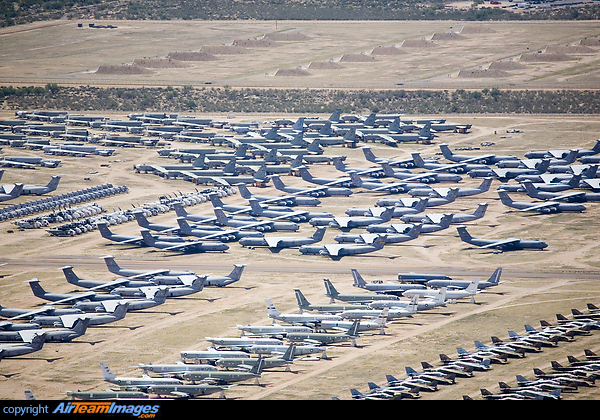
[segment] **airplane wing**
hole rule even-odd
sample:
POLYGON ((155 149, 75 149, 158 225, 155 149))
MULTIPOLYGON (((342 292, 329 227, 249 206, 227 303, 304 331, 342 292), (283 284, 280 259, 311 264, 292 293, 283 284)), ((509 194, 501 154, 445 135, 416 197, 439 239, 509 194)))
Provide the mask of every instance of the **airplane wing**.
POLYGON ((268 246, 272 248, 274 248, 278 247, 280 242, 281 242, 281 238, 277 237, 266 237, 266 235, 263 239, 266 241, 268 246))
POLYGON ((594 178, 596 179, 584 179, 583 181, 593 189, 600 189, 600 179, 598 178, 594 178))
POLYGON ((23 162, 14 161, 8 160, 0 160, 0 166, 14 167, 35 168, 36 165, 23 162))
POLYGON ((570 165, 570 168, 573 174, 574 175, 578 175, 582 173, 584 171, 589 168, 589 165, 573 164, 575 165, 570 165))
POLYGON ((549 201, 535 205, 533 205, 530 207, 519 210, 521 211, 536 211, 547 208, 555 207, 560 203, 553 201, 549 201))
POLYGON ((343 244, 325 244, 324 246, 330 256, 337 256, 339 255, 339 251, 345 247, 343 244))
POLYGON ((432 214, 427 214, 426 217, 434 224, 438 224, 442 220, 445 215, 441 213, 430 213, 432 214))
POLYGON ((531 169, 535 169, 536 165, 538 165, 541 161, 541 159, 526 159, 521 161, 527 168, 531 169))
POLYGON ((226 186, 228 187, 231 185, 224 179, 219 177, 213 176, 207 178, 211 179, 210 180, 222 186, 226 186))
POLYGON ((431 172, 424 172, 426 173, 422 173, 416 174, 411 177, 404 179, 403 182, 417 181, 423 178, 429 178, 433 176, 437 176, 438 174, 431 172))
POLYGON ((158 269, 160 270, 155 270, 142 273, 134 275, 135 276, 129 276, 128 279, 133 280, 131 279, 136 279, 149 277, 157 275, 165 274, 169 272, 169 269, 158 269))
POLYGON ((334 220, 339 226, 343 228, 348 226, 348 224, 351 220, 353 218, 349 217, 335 217, 334 220))
POLYGON ((361 234, 360 236, 366 244, 373 244, 376 239, 381 236, 378 234, 361 234))
POLYGON ((488 248, 504 247, 504 246, 518 243, 520 240, 516 238, 508 238, 508 239, 497 241, 493 243, 478 247, 483 249, 488 248))
POLYGON ((372 215, 372 216, 377 217, 381 216, 387 209, 386 207, 369 207, 369 210, 372 215))
POLYGON ((488 160, 486 159, 496 156, 492 154, 488 154, 488 155, 477 156, 467 159, 461 160, 461 163, 480 162, 478 161, 484 160, 488 160))
POLYGON ((121 278, 116 280, 108 282, 104 284, 103 284, 89 288, 86 290, 91 291, 105 289, 113 289, 130 281, 126 278, 121 278))
POLYGON ((25 318, 36 315, 42 313, 46 313, 54 309, 52 306, 44 306, 44 307, 27 312, 10 318, 8 319, 9 321, 14 320, 25 318))
MULTIPOLYGON (((406 185, 405 179, 403 182, 395 183, 383 184, 382 186, 371 189, 371 191, 377 191, 375 192, 383 191, 387 191, 394 188, 407 186, 406 185)), ((408 180, 410 180, 413 178, 411 177, 412 178, 408 180)))
POLYGON ((202 244, 202 241, 194 241, 192 242, 178 243, 174 245, 169 247, 163 248, 163 250, 170 251, 175 251, 179 250, 183 251, 189 248, 196 247, 194 246, 202 244))
POLYGON ((446 170, 455 168, 464 167, 466 166, 466 163, 455 163, 457 164, 453 164, 443 165, 442 167, 434 168, 436 169, 431 169, 432 172, 442 171, 446 171, 446 170))
POLYGON ((568 200, 572 198, 580 197, 584 197, 585 196, 585 192, 581 191, 579 192, 575 192, 564 194, 554 197, 554 199, 552 200, 563 201, 568 200))
POLYGON ((397 145, 397 141, 391 137, 387 135, 383 134, 378 134, 378 135, 382 141, 389 145, 397 145))
POLYGON ((81 300, 83 300, 96 295, 96 293, 91 291, 89 292, 85 292, 77 295, 62 299, 53 302, 53 304, 61 304, 75 302, 81 300))
POLYGON ((142 235, 137 237, 133 237, 129 239, 121 241, 116 241, 121 244, 126 244, 133 243, 138 241, 142 241, 143 239, 142 235))

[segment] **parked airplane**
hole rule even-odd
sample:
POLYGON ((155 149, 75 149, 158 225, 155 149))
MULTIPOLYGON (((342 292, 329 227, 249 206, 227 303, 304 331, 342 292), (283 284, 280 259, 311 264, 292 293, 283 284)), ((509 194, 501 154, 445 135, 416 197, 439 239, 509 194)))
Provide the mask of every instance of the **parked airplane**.
POLYGON ((279 252, 281 249, 295 247, 299 247, 303 245, 316 243, 322 241, 327 227, 318 227, 313 235, 308 237, 281 237, 265 236, 261 238, 256 238, 246 237, 239 240, 240 245, 250 248, 259 247, 268 247, 273 252, 279 252))
POLYGON ((539 203, 534 203, 514 201, 504 190, 496 190, 499 196, 501 201, 505 206, 518 209, 521 211, 535 211, 541 213, 571 212, 581 212, 586 209, 585 205, 572 203, 563 203, 555 201, 547 201, 539 203))
POLYGON ((290 344, 290 345, 284 354, 280 356, 278 355, 270 357, 262 357, 256 358, 252 357, 232 358, 226 358, 218 359, 215 363, 216 366, 227 369, 246 370, 250 370, 260 362, 262 361, 263 365, 263 369, 268 369, 276 367, 286 367, 286 371, 290 371, 289 365, 293 363, 295 355, 295 344, 290 344))
POLYGON ((45 334, 37 332, 30 333, 26 330, 20 332, 23 338, 23 343, 4 344, 0 344, 0 359, 19 356, 32 353, 41 350, 45 341, 45 334))
POLYGON ((540 240, 523 240, 515 238, 499 239, 482 239, 473 237, 466 231, 466 226, 463 225, 457 226, 457 230, 462 241, 477 246, 482 249, 489 248, 497 248, 499 253, 505 251, 528 249, 543 249, 548 246, 546 243, 540 240))
POLYGON ((306 310, 309 311, 314 311, 330 313, 338 313, 346 310, 353 309, 363 309, 366 307, 364 305, 356 303, 354 304, 350 303, 346 304, 337 304, 333 303, 327 304, 311 304, 299 289, 294 290, 297 302, 299 308, 301 313, 306 310))
POLYGON ((277 205, 294 206, 317 206, 322 202, 318 199, 313 197, 303 197, 292 195, 278 196, 280 197, 272 196, 266 196, 254 194, 250 192, 245 184, 236 184, 241 196, 245 199, 253 198, 264 204, 268 204, 272 203, 277 205))
POLYGON ((25 184, 21 193, 21 195, 40 195, 47 194, 56 190, 58 185, 61 178, 60 174, 55 176, 52 176, 50 181, 45 185, 31 185, 25 184))
POLYGON ((106 281, 82 279, 74 273, 72 266, 65 266, 61 268, 68 283, 90 290, 99 290, 110 291, 117 294, 116 289, 120 287, 131 287, 135 288, 156 286, 156 283, 148 280, 134 280, 126 278, 121 278, 110 281, 106 281))
POLYGON ((292 342, 313 343, 319 345, 327 345, 342 342, 350 341, 352 346, 356 348, 356 340, 359 336, 358 331, 360 320, 355 320, 347 332, 334 333, 318 332, 304 332, 290 333, 285 337, 292 342))
MULTIPOLYGON (((473 213, 466 214, 462 213, 449 213, 452 215, 451 224, 462 224, 483 218, 486 212, 489 203, 480 203, 477 208, 473 213)), ((428 213, 420 214, 407 214, 400 217, 401 220, 406 223, 435 223, 435 221, 440 220, 445 215, 442 213, 428 213)))
POLYGON ((445 298, 453 301, 467 297, 471 297, 471 302, 474 303, 474 298, 478 291, 478 287, 479 279, 476 279, 470 283, 468 287, 461 289, 448 290, 444 287, 438 290, 426 289, 413 289, 405 291, 402 295, 407 297, 411 297, 415 296, 424 297, 434 298, 440 294, 444 289, 445 293, 445 298))
MULTIPOLYGON (((423 225, 419 224, 413 224, 407 233, 386 233, 382 234, 376 233, 351 234, 347 233, 340 234, 335 236, 334 240, 339 243, 371 244, 378 238, 383 238, 385 244, 392 244, 401 243, 413 240, 419 237, 423 225)), ((444 227, 440 226, 438 230, 449 227, 449 222, 451 215, 443 222, 448 225, 444 227)), ((432 224, 427 226, 433 226, 432 224)))
POLYGON ((241 331, 243 335, 272 336, 276 338, 283 338, 290 332, 308 332, 313 330, 309 326, 286 325, 282 325, 275 323, 271 325, 264 326, 260 325, 237 325, 237 329, 241 331))
POLYGON ((383 169, 386 176, 395 178, 407 182, 420 181, 423 183, 427 184, 443 182, 452 182, 454 183, 459 182, 463 179, 460 175, 456 174, 441 173, 436 171, 429 171, 421 173, 413 173, 408 170, 402 170, 396 171, 386 162, 379 163, 383 169))
POLYGON ((490 166, 483 164, 469 163, 461 162, 450 164, 444 164, 440 163, 436 160, 426 160, 421 157, 419 153, 413 152, 411 155, 414 162, 415 166, 433 172, 446 172, 460 174, 465 174, 473 170, 488 170, 490 166))
POLYGON ((276 320, 298 325, 317 326, 319 325, 321 321, 329 320, 342 321, 341 317, 337 315, 327 314, 318 314, 304 313, 300 314, 294 313, 285 314, 280 312, 275 306, 269 298, 265 299, 267 308, 268 316, 276 320))
POLYGON ((219 398, 225 398, 224 392, 227 388, 221 386, 205 384, 185 384, 181 385, 161 384, 153 385, 146 387, 146 392, 150 394, 155 394, 161 396, 165 396, 180 399, 188 399, 200 396, 209 395, 215 393, 219 393, 221 394, 219 398))
POLYGON ((121 267, 118 264, 110 254, 99 258, 104 259, 107 268, 110 272, 119 276, 126 277, 130 279, 147 279, 151 278, 157 283, 156 279, 162 277, 177 277, 183 275, 192 275, 196 274, 188 270, 184 270, 180 271, 167 269, 143 270, 130 269, 121 267))
MULTIPOLYGON (((459 187, 457 191, 457 197, 464 197, 471 196, 483 193, 489 191, 492 182, 492 178, 488 177, 483 180, 481 184, 477 187, 459 187)), ((407 192, 410 195, 414 197, 420 196, 437 197, 443 197, 447 195, 449 188, 414 188, 407 192)))
POLYGON ((363 278, 356 269, 351 269, 352 274, 354 281, 353 286, 365 289, 366 290, 380 294, 387 294, 399 296, 405 291, 411 289, 424 289, 427 287, 421 284, 407 283, 401 283, 383 282, 382 280, 378 280, 368 283, 363 278))
POLYGON ((579 202, 600 201, 600 193, 593 193, 582 191, 576 191, 563 193, 555 192, 550 192, 539 190, 531 181, 523 181, 522 184, 530 197, 542 200, 562 201, 570 203, 573 202, 579 202))
POLYGON ((72 399, 89 400, 102 400, 143 399, 147 399, 151 397, 147 393, 140 391, 116 391, 112 390, 98 391, 73 391, 67 390, 64 394, 72 399))
POLYGON ((398 296, 391 294, 371 294, 367 293, 359 294, 345 294, 339 293, 329 279, 324 279, 324 283, 326 291, 326 297, 327 295, 332 303, 336 300, 346 302, 361 303, 367 303, 371 302, 375 300, 390 300, 395 301, 400 300, 398 296))
POLYGON ((238 229, 233 229, 220 231, 210 230, 205 230, 201 227, 194 226, 190 225, 186 219, 181 216, 176 219, 179 226, 179 234, 183 236, 194 236, 206 240, 215 239, 221 242, 226 242, 237 241, 241 239, 260 239, 264 236, 262 232, 256 231, 242 231, 238 229))
POLYGON ((285 230, 286 231, 296 231, 299 229, 299 225, 295 222, 281 221, 282 219, 286 219, 286 216, 281 216, 265 220, 261 220, 257 219, 253 220, 249 220, 243 217, 227 215, 221 208, 213 208, 216 217, 215 224, 219 226, 228 226, 240 229, 250 229, 260 231, 260 232, 285 230))
POLYGON ((72 328, 76 321, 85 318, 89 320, 89 326, 101 325, 114 322, 124 318, 128 310, 129 302, 125 301, 126 302, 118 302, 113 311, 104 313, 88 313, 81 311, 81 314, 71 314, 58 316, 56 315, 36 315, 30 320, 40 325, 55 326, 61 326, 67 328, 72 328))
POLYGON ((474 342, 477 350, 482 350, 492 352, 505 357, 517 358, 521 358, 525 357, 525 352, 519 349, 517 350, 507 345, 501 345, 503 344, 495 345, 490 345, 492 346, 485 345, 479 341, 475 340, 474 342))
MULTIPOLYGON (((38 333, 36 334, 45 336, 45 343, 52 342, 69 342, 85 334, 90 322, 89 318, 84 318, 76 321, 72 327, 44 328, 32 329, 16 331, 0 331, 0 341, 13 342, 15 341, 22 342, 27 339, 26 335, 22 334, 25 330, 28 334, 38 333)), ((2 357, 1 351, 0 353, 0 357, 2 357)))
POLYGON ((357 255, 377 251, 383 249, 386 240, 382 237, 379 237, 370 244, 351 244, 347 245, 341 244, 307 245, 302 245, 299 249, 300 253, 305 254, 315 254, 328 256, 335 260, 337 260, 345 256, 357 255))
POLYGON ((105 361, 100 361, 100 367, 104 381, 111 383, 120 387, 127 388, 134 387, 140 389, 144 389, 149 386, 155 385, 168 384, 174 385, 175 384, 180 385, 184 383, 178 379, 170 377, 151 377, 147 375, 142 375, 142 377, 121 377, 114 374, 105 361))
POLYGON ((394 210, 393 207, 387 207, 382 209, 382 212, 376 216, 345 216, 317 217, 313 218, 308 222, 313 226, 327 226, 343 230, 350 230, 356 228, 363 228, 372 224, 389 222, 392 218, 394 210))
POLYGON ((511 155, 500 156, 492 154, 486 154, 477 156, 465 155, 456 154, 451 151, 447 144, 439 144, 440 149, 445 159, 456 162, 468 163, 475 162, 488 165, 501 161, 515 159, 519 159, 515 156, 511 155))
POLYGON ((54 302, 54 304, 72 303, 83 300, 97 303, 104 300, 113 300, 122 299, 120 295, 105 293, 97 293, 92 291, 88 291, 79 293, 54 293, 45 291, 39 283, 41 282, 36 278, 26 281, 30 286, 33 293, 36 297, 46 300, 54 302))
MULTIPOLYGON (((464 289, 468 287, 473 281, 461 280, 434 280, 436 279, 427 281, 427 286, 433 288, 438 288, 445 287, 449 290, 454 289, 464 289)), ((500 281, 500 277, 502 272, 502 268, 498 267, 490 277, 488 280, 480 281, 478 283, 478 289, 481 290, 491 287, 493 287, 506 282, 500 281)))
POLYGON ((272 175, 271 179, 275 188, 282 191, 299 196, 303 196, 307 195, 313 197, 348 196, 352 194, 352 190, 350 188, 334 187, 323 186, 310 188, 300 187, 294 187, 285 185, 277 175, 272 175))
POLYGON ((175 243, 163 241, 160 239, 155 239, 150 233, 149 229, 141 229, 140 231, 147 246, 166 251, 183 252, 189 253, 208 252, 214 251, 217 252, 223 252, 230 248, 229 246, 221 242, 211 242, 195 241, 180 243, 175 243))
POLYGON ((105 312, 109 313, 114 311, 117 305, 128 303, 128 312, 143 310, 163 304, 166 300, 167 288, 158 288, 155 287, 146 289, 147 293, 147 298, 141 298, 113 300, 108 300, 96 302, 83 300, 78 302, 73 305, 73 308, 80 309, 86 312, 105 312))
POLYGON ((231 383, 244 381, 250 379, 255 379, 258 385, 258 380, 262 374, 264 360, 261 357, 256 365, 255 365, 248 371, 224 371, 220 370, 212 371, 208 371, 186 372, 181 375, 182 379, 194 382, 198 381, 203 382, 201 383, 222 385, 231 383))

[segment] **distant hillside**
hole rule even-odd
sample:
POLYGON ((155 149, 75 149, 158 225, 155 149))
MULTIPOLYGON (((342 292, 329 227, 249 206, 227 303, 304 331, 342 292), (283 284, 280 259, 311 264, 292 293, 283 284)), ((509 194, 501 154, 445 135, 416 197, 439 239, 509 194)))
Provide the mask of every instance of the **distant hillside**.
MULTIPOLYGON (((29 22, 67 18, 76 19, 165 20, 177 19, 188 20, 399 20, 469 20, 473 21, 492 20, 566 19, 571 20, 597 20, 600 15, 599 5, 544 9, 531 9, 517 13, 508 9, 492 8, 461 10, 444 8, 444 2, 437 0, 426 2, 411 0, 203 0, 28 0, 13 1, 9 0, 0 0, 0 26, 10 26, 29 22)), ((481 4, 484 0, 476 0, 473 4, 481 4)))

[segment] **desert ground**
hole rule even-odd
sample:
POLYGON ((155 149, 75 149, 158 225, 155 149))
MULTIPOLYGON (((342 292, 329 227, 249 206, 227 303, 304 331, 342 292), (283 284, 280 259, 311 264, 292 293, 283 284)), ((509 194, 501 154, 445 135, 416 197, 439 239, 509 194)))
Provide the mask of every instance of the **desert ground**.
POLYGON ((42 85, 47 84, 109 86, 200 86, 204 85, 240 87, 390 89, 477 89, 493 87, 509 89, 595 89, 598 85, 599 40, 600 26, 597 21, 470 22, 448 21, 351 21, 163 21, 81 21, 59 20, 0 29, 0 83, 10 85, 42 85), (100 24, 115 28, 99 28, 100 24))
MULTIPOLYGON (((461 199, 432 211, 472 212, 480 201, 490 203, 485 218, 469 224, 469 232, 478 237, 499 238, 512 237, 544 239, 549 245, 545 251, 519 251, 497 254, 461 242, 454 227, 372 253, 333 261, 326 257, 301 255, 296 249, 286 249, 275 255, 264 249, 246 249, 233 242, 227 252, 184 255, 106 242, 97 231, 67 238, 50 236, 44 229, 20 230, 8 221, 0 223, 0 269, 3 307, 36 307, 42 304, 23 282, 36 277, 47 291, 68 292, 77 289, 65 281, 59 267, 71 265, 81 278, 113 280, 99 257, 110 254, 124 267, 189 269, 197 273, 229 273, 234 263, 248 263, 240 282, 224 288, 206 288, 194 296, 172 299, 153 309, 130 313, 118 323, 88 329, 88 333, 70 343, 48 343, 38 353, 0 361, 0 395, 5 399, 23 399, 23 391, 30 388, 39 399, 63 399, 65 390, 102 390, 109 387, 101 377, 98 361, 105 360, 118 375, 139 376, 138 363, 172 363, 178 361, 182 350, 207 349, 206 336, 239 336, 236 324, 270 324, 264 300, 269 297, 282 312, 298 312, 293 290, 299 288, 312 303, 328 303, 322 279, 329 278, 341 293, 356 293, 349 270, 354 267, 368 280, 394 281, 398 273, 408 271, 442 273, 461 279, 488 278, 496 267, 503 267, 503 285, 477 295, 475 305, 467 300, 392 322, 383 334, 366 334, 357 339, 357 347, 336 344, 327 350, 328 359, 295 361, 289 373, 279 369, 262 376, 259 387, 248 381, 226 391, 227 399, 270 400, 350 398, 349 387, 367 391, 367 380, 383 385, 386 373, 403 378, 406 365, 419 370, 421 360, 439 366, 438 353, 456 356, 456 346, 474 351, 474 339, 489 344, 493 335, 506 340, 509 328, 523 334, 525 323, 538 328, 540 319, 556 324, 556 313, 570 315, 570 308, 585 309, 586 302, 599 303, 598 220, 600 209, 597 203, 588 203, 586 212, 575 214, 529 215, 505 208, 497 198, 495 180, 489 193, 461 199)), ((529 150, 548 148, 589 148, 595 143, 600 123, 594 116, 527 116, 451 115, 447 121, 474 124, 467 134, 439 133, 432 144, 402 144, 399 149, 368 142, 377 156, 408 157, 413 150, 428 158, 439 151, 438 143, 447 143, 452 148, 479 147, 464 154, 492 153, 522 155, 529 150), (479 146, 491 141, 492 147, 479 146), (519 133, 505 132, 517 128, 519 133)), ((183 180, 166 180, 151 174, 136 174, 132 166, 137 163, 164 162, 153 148, 118 149, 114 157, 63 157, 59 168, 6 169, 2 184, 20 181, 41 184, 53 174, 64 174, 56 194, 108 182, 129 187, 129 193, 97 201, 108 209, 129 207, 154 200, 160 195, 194 191, 196 186, 183 180)), ((480 387, 498 393, 498 380, 512 385, 516 374, 533 377, 532 367, 549 369, 551 360, 566 362, 567 354, 582 358, 584 349, 600 350, 596 332, 589 336, 501 365, 433 393, 421 393, 421 400, 460 399, 464 394, 480 400, 480 387)), ((382 194, 362 191, 345 198, 324 198, 316 210, 342 214, 348 207, 373 205, 382 194)), ((346 154, 348 166, 369 167, 360 149, 329 147, 325 154, 346 154)), ((309 169, 319 176, 338 177, 341 173, 328 164, 313 164, 309 169)), ((569 399, 597 399, 598 393, 595 387, 564 396, 569 399)), ((111 227, 115 233, 137 234, 139 228, 135 221, 111 227)), ((237 116, 238 121, 269 121, 281 115, 237 116)), ((211 214, 211 204, 205 203, 187 208, 195 214, 211 214)), ((174 212, 152 217, 153 222, 175 224, 174 212)), ((250 189, 263 195, 281 195, 272 187, 250 189)), ((476 186, 482 180, 466 176, 459 186, 476 186)), ((290 185, 307 185, 303 180, 293 176, 283 177, 290 185)), ((223 198, 226 203, 241 204, 245 201, 238 195, 223 198)), ((303 236, 315 230, 305 223, 297 234, 303 236)), ((334 242, 335 229, 329 229, 323 242, 334 242)), ((172 142, 166 147, 186 147, 190 145, 172 142)), ((21 154, 40 154, 22 149, 21 154)), ((14 154, 9 147, 3 153, 14 154)))
MULTIPOLYGON (((538 328, 540 319, 555 323, 557 313, 569 315, 571 308, 585 309, 586 302, 600 303, 598 203, 589 203, 582 214, 529 215, 508 209, 498 201, 496 180, 488 193, 458 200, 442 208, 449 212, 472 212, 480 201, 490 203, 485 218, 469 224, 469 231, 477 237, 542 239, 549 244, 547 250, 495 253, 461 243, 454 227, 370 254, 333 261, 321 256, 306 256, 291 248, 274 255, 263 249, 246 249, 233 242, 226 253, 182 255, 106 242, 96 231, 69 238, 51 236, 44 230, 20 230, 8 221, 0 223, 0 284, 3 306, 30 308, 42 304, 23 282, 37 277, 48 291, 67 292, 75 289, 64 280, 60 267, 70 264, 81 278, 113 280, 100 257, 111 253, 125 267, 189 269, 198 273, 226 274, 236 262, 248 264, 239 283, 220 289, 208 288, 187 298, 171 299, 157 308, 130 314, 117 323, 89 329, 84 336, 68 344, 48 344, 38 353, 0 361, 0 399, 23 399, 23 391, 30 388, 39 399, 64 399, 66 390, 102 390, 109 387, 102 379, 98 361, 105 360, 118 375, 139 376, 138 363, 174 363, 182 350, 206 349, 206 336, 237 336, 236 324, 269 324, 264 298, 270 298, 282 312, 297 312, 294 289, 299 288, 312 303, 327 303, 323 280, 328 277, 340 292, 356 293, 349 269, 356 268, 368 280, 394 281, 400 271, 443 273, 459 279, 487 278, 498 267, 503 267, 502 285, 477 295, 475 305, 464 301, 391 323, 383 335, 363 335, 357 341, 358 346, 336 345, 327 350, 328 360, 295 360, 291 372, 273 371, 261 377, 260 386, 243 383, 226 390, 226 398, 247 400, 350 399, 349 388, 367 391, 367 380, 383 385, 386 373, 403 378, 406 365, 419 370, 422 360, 438 366, 440 352, 455 357, 457 347, 474 350, 473 339, 489 344, 493 335, 506 339, 508 328, 522 334, 526 323, 538 328)), ((89 29, 89 22, 64 21, 0 29, 1 85, 43 84, 117 86, 200 86, 209 81, 215 86, 386 89, 406 88, 441 89, 497 87, 509 89, 597 89, 599 22, 272 22, 112 22, 117 29, 89 29), (177 57, 217 57, 211 61, 168 60, 169 53, 181 53, 177 57), (525 55, 539 51, 536 61, 522 60, 525 55)), ((467 134, 439 133, 431 145, 409 143, 393 148, 369 142, 377 156, 407 158, 415 150, 426 158, 438 154, 440 142, 454 148, 479 147, 465 154, 495 153, 521 156, 531 149, 591 148, 600 133, 600 121, 596 115, 436 115, 451 122, 474 124, 467 134)), ((106 183, 128 186, 130 193, 99 200, 109 211, 155 201, 160 195, 190 192, 200 187, 181 180, 166 180, 151 174, 135 174, 134 163, 164 162, 153 148, 118 149, 114 157, 62 157, 60 168, 6 169, 1 183, 45 184, 51 175, 63 174, 57 194, 106 183)), ((600 350, 596 333, 501 366, 432 393, 421 393, 421 400, 480 398, 480 387, 498 393, 498 381, 514 384, 515 374, 533 377, 532 367, 549 369, 551 360, 565 362, 567 354, 582 357, 584 349, 600 350)), ((318 209, 341 215, 348 207, 373 205, 382 194, 358 192, 347 198, 323 199, 318 209)), ((344 154, 348 166, 369 167, 360 150, 336 147, 327 148, 325 154, 344 154)), ((264 121, 300 115, 236 115, 235 122, 264 121)), ((331 165, 316 164, 310 168, 315 174, 330 177, 341 176, 331 165)), ((570 399, 598 399, 596 386, 564 397, 570 399)), ((136 222, 114 226, 115 233, 138 234, 136 222)), ((205 203, 187 209, 198 214, 212 214, 211 204, 205 203)), ((153 217, 156 222, 175 224, 174 212, 153 217)), ((251 190, 264 195, 282 194, 270 186, 251 190)), ((481 180, 464 177, 459 186, 477 186, 481 180)), ((289 175, 283 179, 291 185, 306 185, 301 179, 289 175)), ((239 195, 224 198, 227 203, 245 203, 239 195)), ((298 235, 313 233, 313 227, 302 225, 298 235)), ((330 229, 323 242, 332 242, 336 232, 330 229)), ((165 147, 190 147, 173 141, 165 147)), ((14 113, 5 111, 1 118, 14 118, 14 113)), ((18 153, 5 146, 2 154, 18 153)), ((209 116, 225 121, 226 114, 209 116)), ((40 154, 21 149, 18 154, 40 154)), ((115 119, 127 116, 105 113, 115 119)))

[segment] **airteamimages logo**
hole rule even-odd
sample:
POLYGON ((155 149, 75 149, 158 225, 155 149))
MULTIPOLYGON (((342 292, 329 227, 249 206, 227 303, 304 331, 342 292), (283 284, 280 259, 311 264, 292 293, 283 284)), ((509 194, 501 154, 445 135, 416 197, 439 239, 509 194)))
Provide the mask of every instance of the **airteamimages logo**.
POLYGON ((140 419, 149 418, 155 418, 160 410, 160 405, 142 404, 120 404, 116 402, 61 402, 52 412, 52 414, 71 414, 75 415, 88 414, 92 415, 97 414, 129 414, 140 419))

